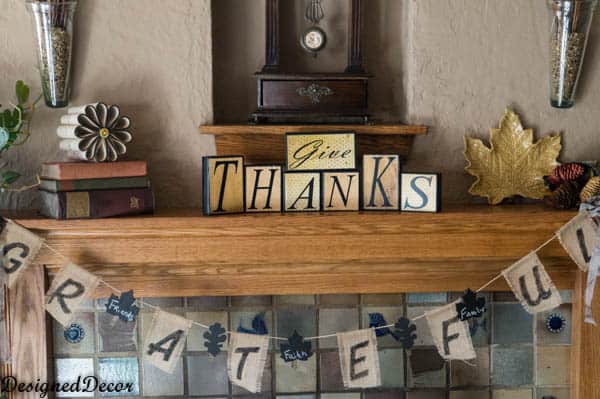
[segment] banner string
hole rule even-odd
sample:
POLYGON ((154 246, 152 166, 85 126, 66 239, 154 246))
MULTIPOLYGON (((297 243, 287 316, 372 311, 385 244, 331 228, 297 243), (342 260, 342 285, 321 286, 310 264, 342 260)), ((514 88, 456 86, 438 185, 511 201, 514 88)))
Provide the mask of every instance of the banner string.
MULTIPOLYGON (((44 240, 43 243, 44 246, 67 262, 72 263, 70 259, 48 244, 44 240)), ((160 307, 147 302, 141 299, 136 299, 136 301, 140 306, 149 308, 158 311, 162 310, 160 307)), ((309 341, 336 337, 337 333, 313 336, 304 338, 305 341, 309 341)), ((475 291, 477 292, 481 292, 499 279, 503 277, 502 273, 500 273, 491 280, 475 291)), ((123 293, 123 291, 115 287, 102 279, 100 279, 100 283, 119 295, 123 293)), ((536 248, 533 252, 537 252, 539 251, 550 243, 556 238, 556 233, 554 235, 536 248)), ((383 325, 384 326, 370 327, 374 330, 377 330, 395 327, 395 323, 383 325)), ((193 320, 192 319, 192 324, 207 330, 211 327, 193 320)), ((269 339, 279 341, 288 341, 288 337, 268 336, 269 339)), ((424 313, 411 319, 411 321, 415 321, 424 318, 425 314, 424 313)), ((233 333, 233 331, 226 331, 225 333, 229 335, 233 333)), ((160 231, 169 235, 170 231, 160 231)), ((171 233, 180 234, 181 231, 171 233)))

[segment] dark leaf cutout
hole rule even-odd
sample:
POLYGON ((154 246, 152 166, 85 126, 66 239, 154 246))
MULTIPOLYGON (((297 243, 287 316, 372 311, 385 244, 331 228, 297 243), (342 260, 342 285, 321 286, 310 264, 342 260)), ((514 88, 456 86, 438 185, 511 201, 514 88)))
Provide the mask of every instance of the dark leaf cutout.
POLYGON ((107 313, 117 316, 123 321, 128 322, 134 321, 139 312, 139 307, 135 305, 135 299, 132 290, 122 293, 120 297, 115 296, 117 295, 112 294, 108 301, 106 305, 107 313))
POLYGON ((485 318, 480 321, 482 322, 478 322, 477 319, 473 318, 468 321, 469 325, 469 329, 471 337, 474 337, 477 333, 480 328, 485 332, 483 333, 487 333, 487 319, 485 318))
POLYGON ((204 345, 212 356, 217 356, 217 354, 221 352, 223 345, 227 338, 226 335, 226 330, 217 322, 209 327, 209 330, 204 333, 203 336, 206 340, 204 343, 204 345))
POLYGON ((377 337, 381 337, 392 334, 391 333, 390 329, 386 327, 384 328, 378 328, 387 325, 387 323, 384 317, 381 313, 369 313, 369 328, 377 328, 375 331, 377 337))
POLYGON ((252 323, 252 328, 250 329, 245 328, 240 324, 238 327, 237 331, 241 333, 251 334, 258 335, 268 335, 268 329, 265 322, 264 317, 264 313, 259 313, 253 318, 252 323))
POLYGON ((313 354, 312 349, 312 345, 310 341, 305 341, 303 337, 295 330, 293 334, 288 338, 288 343, 283 343, 280 345, 281 351, 281 358, 286 362, 291 362, 297 360, 301 361, 305 361, 309 359, 313 354))
POLYGON ((394 324, 395 330, 392 335, 395 339, 401 343, 404 349, 408 349, 412 348, 417 337, 416 330, 416 325, 411 323, 409 319, 404 317, 402 317, 394 324))
POLYGON ((486 311, 485 302, 485 297, 477 297, 476 293, 471 290, 472 289, 467 289, 464 294, 462 298, 462 302, 456 304, 456 309, 458 314, 458 318, 462 321, 477 317, 481 317, 486 311))

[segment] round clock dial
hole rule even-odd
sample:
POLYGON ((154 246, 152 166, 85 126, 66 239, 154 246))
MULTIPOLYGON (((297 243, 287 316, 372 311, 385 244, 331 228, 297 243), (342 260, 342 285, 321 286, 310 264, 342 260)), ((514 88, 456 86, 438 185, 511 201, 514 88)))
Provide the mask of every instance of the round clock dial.
POLYGON ((303 32, 301 39, 301 44, 304 49, 311 52, 315 52, 319 51, 325 47, 326 41, 326 37, 325 32, 321 29, 317 27, 312 27, 303 32))

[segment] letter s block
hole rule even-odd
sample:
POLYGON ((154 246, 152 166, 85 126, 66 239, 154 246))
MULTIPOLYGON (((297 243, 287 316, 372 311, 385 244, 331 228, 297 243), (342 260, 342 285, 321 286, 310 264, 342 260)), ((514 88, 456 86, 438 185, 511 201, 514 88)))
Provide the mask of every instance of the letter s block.
POLYGON ((401 180, 401 211, 412 212, 439 212, 441 209, 441 174, 411 173, 402 173, 401 180))
POLYGON ((244 212, 244 158, 241 156, 208 156, 203 158, 203 206, 204 214, 209 215, 239 213, 244 212))

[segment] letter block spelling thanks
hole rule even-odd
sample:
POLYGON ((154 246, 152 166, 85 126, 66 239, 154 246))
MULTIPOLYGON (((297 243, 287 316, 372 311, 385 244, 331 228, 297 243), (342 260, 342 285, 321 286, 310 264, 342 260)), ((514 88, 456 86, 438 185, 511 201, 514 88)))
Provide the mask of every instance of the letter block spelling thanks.
POLYGON ((244 212, 244 158, 241 156, 209 156, 203 158, 203 201, 204 211, 205 215, 239 213, 244 212))
POLYGON ((282 167, 278 165, 270 166, 245 166, 245 208, 246 212, 282 212, 282 167))
POLYGON ((401 170, 400 159, 398 155, 363 155, 362 181, 363 187, 363 209, 368 210, 399 210, 400 190, 400 174, 401 170))

